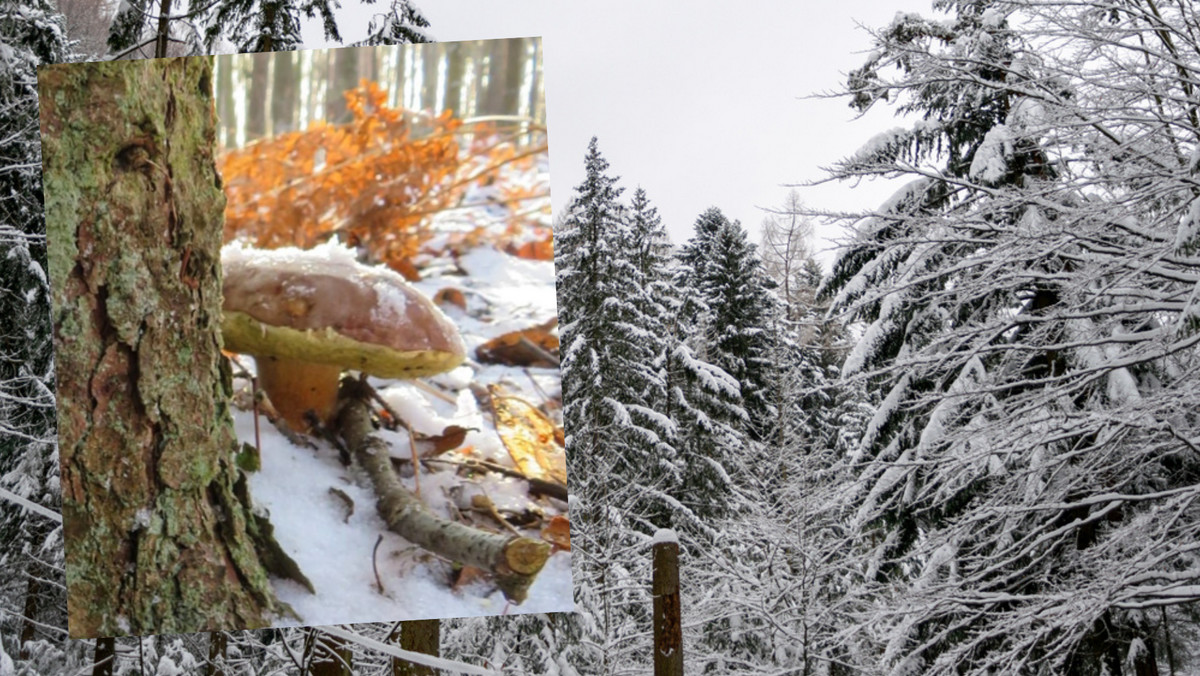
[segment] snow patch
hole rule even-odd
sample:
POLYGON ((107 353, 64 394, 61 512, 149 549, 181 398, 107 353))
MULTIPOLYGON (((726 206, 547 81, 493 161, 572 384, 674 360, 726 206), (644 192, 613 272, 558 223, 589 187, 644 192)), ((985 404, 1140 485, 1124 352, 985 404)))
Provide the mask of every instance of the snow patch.
POLYGON ((679 541, 677 533, 672 529, 668 528, 660 528, 655 533, 648 543, 652 546, 658 544, 671 543, 678 544, 679 541))
POLYGON ((1014 153, 1013 136, 1008 126, 999 124, 988 131, 975 154, 968 172, 969 177, 973 180, 990 185, 998 184, 1007 173, 1009 165, 1014 153))

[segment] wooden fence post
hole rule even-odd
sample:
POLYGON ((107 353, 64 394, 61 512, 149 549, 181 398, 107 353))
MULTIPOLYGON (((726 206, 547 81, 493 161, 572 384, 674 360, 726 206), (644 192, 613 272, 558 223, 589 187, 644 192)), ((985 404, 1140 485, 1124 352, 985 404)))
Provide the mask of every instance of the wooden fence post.
POLYGON ((683 676, 683 661, 678 561, 679 547, 676 534, 671 529, 660 529, 654 536, 651 542, 653 550, 653 578, 652 582, 654 649, 654 676, 683 676))

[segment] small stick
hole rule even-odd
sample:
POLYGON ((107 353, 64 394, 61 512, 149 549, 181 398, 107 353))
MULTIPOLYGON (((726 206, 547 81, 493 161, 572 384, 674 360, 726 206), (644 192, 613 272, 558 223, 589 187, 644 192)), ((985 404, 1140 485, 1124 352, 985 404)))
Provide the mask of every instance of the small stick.
POLYGON ((377 390, 366 381, 366 375, 363 374, 360 381, 367 390, 374 401, 379 404, 382 409, 390 416, 393 422, 389 429, 395 429, 396 424, 400 419, 399 415, 388 402, 384 400, 377 390))
POLYGON ((381 595, 385 593, 384 590, 379 573, 377 565, 377 552, 379 547, 383 540, 383 536, 379 535, 373 549, 372 558, 372 564, 378 591, 381 595))
POLYGON ((457 399, 431 385, 420 380, 412 380, 411 383, 417 388, 450 404, 457 404, 457 399))
POLYGON ((504 518, 500 513, 494 503, 484 490, 480 495, 476 496, 472 501, 472 507, 480 508, 487 512, 491 517, 499 523, 507 530, 519 537, 524 535, 504 518))
POLYGON ((413 465, 414 493, 418 500, 421 498, 419 478, 420 468, 419 455, 415 445, 415 439, 413 429, 406 419, 404 423, 408 433, 409 442, 413 465))
POLYGON ((534 354, 539 358, 555 367, 560 367, 560 359, 539 345, 530 340, 524 336, 521 336, 518 342, 523 347, 534 354))
POLYGON ((567 488, 551 481, 528 477, 518 471, 485 461, 459 461, 441 458, 424 458, 422 463, 440 463, 459 466, 480 471, 492 472, 506 476, 527 480, 530 492, 555 498, 565 501, 569 498, 567 488))
POLYGON ((256 448, 261 456, 261 449, 259 419, 259 407, 257 381, 257 376, 251 376, 252 396, 252 408, 254 425, 255 443, 256 448))
MULTIPOLYGON (((522 370, 529 380, 539 395, 543 398, 544 402, 549 402, 550 397, 533 376, 528 367, 524 367, 522 370)), ((543 404, 543 408, 546 408, 545 404, 543 404)))

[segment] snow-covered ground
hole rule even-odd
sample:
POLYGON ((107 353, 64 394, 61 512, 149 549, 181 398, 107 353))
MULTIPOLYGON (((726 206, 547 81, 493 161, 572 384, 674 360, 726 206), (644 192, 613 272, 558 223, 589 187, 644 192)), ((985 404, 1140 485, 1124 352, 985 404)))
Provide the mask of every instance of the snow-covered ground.
MULTIPOLYGON (((391 533, 376 512, 370 480, 355 466, 343 467, 334 448, 320 441, 315 449, 294 446, 264 418, 259 418, 262 470, 251 475, 250 486, 255 504, 268 510, 277 540, 313 584, 315 595, 291 580, 273 580, 276 591, 302 618, 300 624, 319 625, 511 613, 573 611, 570 552, 558 551, 550 559, 521 605, 508 604, 499 590, 482 578, 452 589, 450 565, 391 533), (376 567, 383 591, 376 586, 376 567), (343 495, 353 503, 352 514, 343 495)), ((497 386, 536 405, 560 392, 559 370, 478 364, 474 360, 475 348, 494 336, 544 323, 556 315, 553 262, 518 259, 486 245, 467 251, 456 260, 435 261, 417 287, 431 297, 446 286, 464 291, 466 310, 445 303, 443 310, 461 329, 469 356, 466 364, 449 373, 428 379, 425 387, 402 381, 372 381, 382 397, 418 435, 438 435, 451 425, 479 430, 469 432, 460 448, 438 457, 456 461, 468 457, 515 467, 487 410, 481 409, 469 386, 497 386)), ((450 464, 422 469, 419 485, 423 502, 435 513, 449 517, 455 506, 477 525, 499 531, 502 527, 485 515, 470 511, 471 497, 484 492, 501 512, 541 511, 546 520, 522 532, 539 539, 539 528, 554 515, 566 513, 566 505, 550 499, 530 497, 525 480, 491 474, 461 477, 450 464)), ((255 443, 253 412, 235 409, 235 425, 240 441, 255 443)), ((398 458, 410 458, 408 432, 380 431, 398 458)), ((278 625, 296 624, 295 620, 280 617, 278 625)), ((249 387, 246 379, 237 379, 235 388, 249 387)), ((240 357, 242 364, 252 366, 253 358, 240 357)), ((404 479, 410 489, 416 487, 412 477, 404 479)))

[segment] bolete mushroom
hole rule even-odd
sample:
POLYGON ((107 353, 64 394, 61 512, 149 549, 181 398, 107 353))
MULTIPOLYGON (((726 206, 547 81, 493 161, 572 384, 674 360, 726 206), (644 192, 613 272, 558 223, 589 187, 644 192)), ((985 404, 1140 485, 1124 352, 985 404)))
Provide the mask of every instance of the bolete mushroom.
POLYGON ((358 264, 351 250, 331 242, 307 251, 294 248, 258 250, 233 242, 222 249, 223 287, 224 297, 222 331, 226 350, 255 356, 260 384, 275 408, 294 430, 307 431, 310 426, 306 418, 310 412, 324 423, 333 415, 341 371, 351 369, 384 378, 415 378, 447 371, 461 364, 466 351, 457 329, 438 307, 392 270, 358 264))

